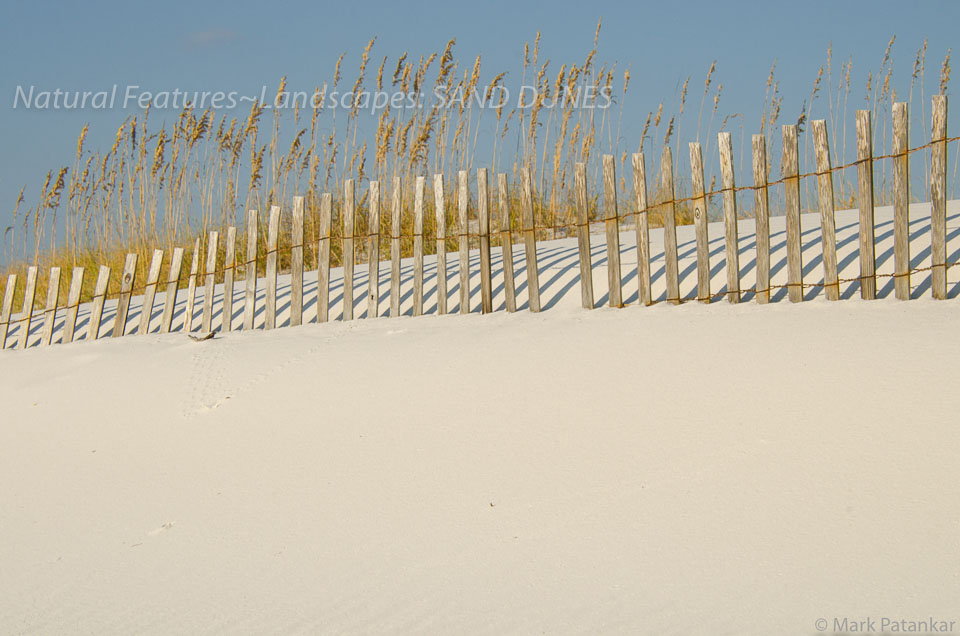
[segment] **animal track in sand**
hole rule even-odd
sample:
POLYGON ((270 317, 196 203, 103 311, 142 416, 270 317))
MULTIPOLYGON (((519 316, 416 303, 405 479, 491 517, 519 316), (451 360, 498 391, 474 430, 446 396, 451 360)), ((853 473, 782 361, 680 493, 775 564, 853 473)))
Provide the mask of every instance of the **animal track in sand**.
POLYGON ((185 401, 183 417, 189 418, 215 409, 232 396, 232 392, 228 390, 225 375, 226 353, 237 345, 224 338, 220 338, 198 344, 191 358, 191 371, 189 377, 189 398, 185 401))
POLYGON ((255 374, 246 381, 238 381, 236 377, 229 378, 229 372, 237 362, 232 354, 244 346, 250 346, 251 343, 243 343, 228 336, 220 337, 197 345, 197 349, 191 356, 191 369, 188 380, 189 384, 182 415, 188 419, 213 411, 235 396, 243 394, 252 388, 270 381, 290 368, 315 355, 333 341, 342 337, 344 330, 333 330, 312 346, 302 350, 255 374))
POLYGON ((331 342, 342 337, 341 333, 338 331, 329 335, 325 338, 314 345, 290 357, 262 372, 257 374, 239 388, 238 392, 244 392, 253 387, 264 383, 291 367, 314 355, 331 342))

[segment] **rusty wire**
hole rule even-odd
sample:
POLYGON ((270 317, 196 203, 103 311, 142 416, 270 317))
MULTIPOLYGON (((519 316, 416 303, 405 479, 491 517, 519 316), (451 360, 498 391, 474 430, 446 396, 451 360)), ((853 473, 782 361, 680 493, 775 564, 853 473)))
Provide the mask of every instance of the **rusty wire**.
MULTIPOLYGON (((559 223, 548 225, 534 225, 518 228, 491 228, 488 234, 469 233, 469 228, 457 228, 463 230, 441 238, 458 240, 494 235, 533 234, 551 231, 589 228, 594 223, 615 223, 645 214, 665 205, 676 205, 713 198, 726 192, 742 192, 766 189, 794 180, 798 183, 804 179, 828 175, 867 163, 904 157, 940 145, 946 145, 960 140, 958 136, 933 140, 899 153, 892 153, 860 159, 838 166, 833 166, 827 171, 800 173, 761 184, 735 186, 731 188, 723 188, 685 197, 662 200, 642 210, 633 210, 608 218, 599 218, 594 221, 559 223)), ((232 267, 217 267, 212 271, 184 272, 182 264, 176 279, 148 281, 117 292, 95 295, 94 300, 103 301, 144 294, 150 287, 177 285, 179 290, 185 282, 199 288, 207 277, 222 278, 228 272, 235 273, 241 268, 248 271, 250 266, 256 267, 261 260, 256 257, 235 262, 232 267)), ((357 232, 355 227, 351 234, 335 237, 329 234, 311 242, 302 242, 286 246, 285 251, 319 246, 324 242, 358 240, 363 244, 372 239, 398 241, 407 238, 441 240, 436 236, 430 237, 422 231, 396 236, 391 233, 371 232, 357 232)), ((852 283, 862 281, 865 276, 850 278, 841 278, 833 282, 775 284, 759 291, 763 293, 775 290, 800 286, 805 289, 852 283)), ((895 278, 930 271, 939 267, 949 269, 958 265, 960 260, 911 269, 907 272, 888 274, 873 274, 874 278, 895 278)), ((664 302, 675 303, 701 301, 729 296, 735 291, 724 291, 707 297, 689 296, 651 301, 650 305, 664 302)), ((56 310, 76 311, 82 303, 78 302, 56 307, 56 310)), ((282 250, 278 246, 266 250, 263 257, 280 254, 282 250)), ((51 308, 31 311, 31 316, 48 314, 51 308)), ((759 292, 753 287, 738 290, 740 294, 759 292)), ((0 326, 8 327, 15 323, 8 317, 0 326)), ((24 304, 34 307, 36 302, 24 304)), ((320 266, 330 267, 329 262, 320 266)))

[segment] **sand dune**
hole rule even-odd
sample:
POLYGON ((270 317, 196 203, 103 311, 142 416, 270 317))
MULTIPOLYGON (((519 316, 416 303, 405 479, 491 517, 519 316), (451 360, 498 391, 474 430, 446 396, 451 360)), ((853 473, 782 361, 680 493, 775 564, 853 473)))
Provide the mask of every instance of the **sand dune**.
MULTIPOLYGON (((960 305, 931 299, 926 275, 914 277, 914 302, 893 300, 892 278, 877 284, 882 300, 860 301, 855 282, 842 286, 843 302, 828 302, 812 288, 808 302, 729 303, 581 310, 575 242, 564 240, 540 245, 544 312, 367 320, 228 334, 197 344, 177 332, 4 352, 0 356, 0 633, 506 633, 817 634, 817 621, 847 618, 954 619, 960 594, 960 502, 953 490, 960 477, 960 396, 954 386, 960 305)), ((841 276, 857 276, 855 213, 838 213, 841 276)), ((682 292, 692 295, 696 282, 691 228, 680 228, 682 292)), ((817 217, 803 217, 807 281, 819 279, 817 217)), ((892 228, 879 211, 879 272, 892 272, 892 228)), ((928 227, 917 205, 912 246, 919 267, 929 259, 928 227)), ((624 297, 636 301, 631 232, 623 232, 624 297)), ((782 219, 773 218, 774 283, 785 282, 782 219)), ((604 246, 595 235, 594 274, 598 305, 605 301, 604 246)), ((722 233, 713 225, 713 291, 723 290, 722 233)), ((752 285, 752 221, 742 222, 744 287, 752 285)), ((655 294, 663 295, 662 257, 656 249, 655 294)), ((451 312, 456 310, 456 263, 451 259, 451 312)), ((356 314, 367 308, 361 274, 356 314)), ((331 298, 339 301, 342 282, 335 273, 331 298)), ((380 311, 390 307, 385 276, 380 311)), ((958 295, 957 275, 951 269, 950 296, 958 295)), ((502 284, 496 283, 495 308, 503 304, 502 284)), ((140 320, 135 299, 129 325, 140 320)), ((431 283, 426 310, 436 304, 431 283)))

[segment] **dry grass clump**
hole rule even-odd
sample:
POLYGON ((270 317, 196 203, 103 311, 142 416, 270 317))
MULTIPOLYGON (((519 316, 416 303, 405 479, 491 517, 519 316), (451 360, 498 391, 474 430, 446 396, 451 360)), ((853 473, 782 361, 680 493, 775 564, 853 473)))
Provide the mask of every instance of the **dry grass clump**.
MULTIPOLYGON (((69 267, 87 267, 83 298, 91 297, 95 266, 110 265, 115 278, 110 289, 117 290, 125 253, 139 253, 138 280, 143 282, 152 249, 185 246, 184 275, 188 272, 195 238, 232 225, 242 227, 248 209, 260 210, 259 249, 265 254, 267 213, 271 205, 289 206, 292 195, 305 196, 306 267, 316 267, 317 220, 321 193, 334 193, 332 257, 336 266, 341 258, 339 207, 345 178, 358 183, 357 234, 367 237, 367 185, 373 179, 382 182, 381 255, 389 254, 391 184, 396 176, 403 180, 403 254, 412 253, 413 183, 417 175, 441 174, 445 177, 447 227, 456 228, 456 177, 459 170, 469 170, 473 191, 477 167, 508 174, 511 184, 519 184, 520 169, 533 173, 537 234, 545 239, 571 234, 575 218, 572 179, 575 162, 585 162, 590 168, 590 219, 598 219, 600 154, 615 155, 622 212, 632 224, 630 153, 647 152, 647 166, 657 166, 663 148, 670 146, 677 164, 677 198, 685 198, 690 184, 685 141, 701 141, 706 166, 711 216, 718 219, 716 132, 740 126, 739 185, 749 185, 749 148, 744 153, 745 123, 742 113, 724 114, 717 130, 723 84, 715 81, 716 60, 707 69, 695 126, 684 122, 691 77, 685 79, 672 107, 662 101, 646 115, 640 137, 625 145, 621 135, 632 71, 598 60, 599 22, 592 47, 582 59, 556 64, 541 58, 540 34, 524 45, 520 84, 537 88, 530 104, 519 108, 514 87, 510 101, 503 99, 508 71, 484 72, 481 56, 465 61, 455 56, 455 38, 438 51, 415 59, 404 52, 395 60, 374 55, 375 38, 363 48, 355 81, 343 82, 344 54, 334 63, 332 78, 308 94, 288 90, 285 77, 280 80, 274 101, 287 109, 254 102, 244 118, 185 107, 172 124, 152 125, 150 108, 120 123, 109 150, 87 148, 88 127, 82 128, 71 164, 48 173, 31 208, 21 190, 3 241, 6 272, 23 272, 28 265, 40 265, 42 290, 50 265, 64 268, 62 298, 69 283, 69 267), (426 107, 388 104, 370 121, 363 91, 402 91, 426 107), (581 108, 585 95, 610 95, 610 108, 581 108), (349 90, 353 97, 346 108, 328 108, 327 98, 349 90), (433 97, 441 95, 447 107, 441 107, 433 97)), ((847 158, 847 125, 853 61, 842 62, 838 79, 834 78, 832 46, 795 121, 802 129, 812 117, 829 120, 837 165, 847 158), (825 84, 828 104, 826 112, 814 112, 825 84)), ((866 104, 874 113, 876 155, 888 144, 889 111, 896 94, 892 81, 892 37, 877 75, 867 75, 866 104)), ((774 62, 766 81, 762 119, 754 128, 776 141, 784 111, 774 62)), ((927 42, 916 55, 908 99, 912 103, 916 83, 925 122, 924 80, 927 42)), ((856 179, 838 178, 835 188, 839 202, 853 204, 856 179)), ((427 179, 425 235, 435 236, 432 179, 427 179)), ((288 265, 290 240, 287 226, 281 234, 280 267, 288 265)), ((657 191, 659 178, 649 174, 650 201, 657 202, 674 195, 657 191)), ((694 222, 689 202, 677 205, 677 223, 694 222)), ((805 134, 801 169, 813 166, 813 149, 805 134)), ((877 196, 885 202, 887 166, 879 167, 877 196)), ((520 191, 510 191, 515 228, 519 229, 520 191)), ((949 52, 940 71, 940 90, 945 93, 950 75, 949 52)), ((815 193, 805 179, 804 207, 815 208, 815 193)), ((457 249, 457 231, 448 229, 448 250, 457 249)), ((237 255, 245 254, 245 232, 239 231, 237 255)), ((358 260, 366 259, 365 240, 357 242, 358 260)), ((749 217, 752 197, 745 197, 740 208, 749 217)), ((659 211, 650 211, 651 225, 660 225, 659 211)), ((424 241, 429 254, 435 241, 424 241)), ((201 273, 206 249, 201 247, 201 273)))

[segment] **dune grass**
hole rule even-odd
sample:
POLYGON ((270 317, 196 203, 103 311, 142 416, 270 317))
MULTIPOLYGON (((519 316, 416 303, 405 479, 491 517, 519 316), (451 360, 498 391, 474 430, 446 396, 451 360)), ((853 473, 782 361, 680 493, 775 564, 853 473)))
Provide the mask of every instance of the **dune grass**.
MULTIPOLYGON (((195 239, 234 224, 242 228, 248 208, 260 210, 261 256, 265 253, 267 212, 272 204, 288 208, 292 195, 305 196, 305 267, 316 267, 317 213, 322 192, 334 193, 332 260, 338 266, 341 258, 339 208, 345 179, 354 178, 358 185, 357 233, 367 235, 367 186, 372 179, 382 181, 381 258, 389 254, 391 183, 396 176, 403 182, 403 256, 412 254, 413 181, 417 175, 443 174, 446 179, 448 250, 456 250, 456 175, 468 169, 475 198, 475 168, 483 167, 509 175, 514 223, 519 227, 519 171, 525 167, 534 174, 535 219, 540 237, 569 236, 575 218, 572 179, 575 162, 588 163, 591 184, 598 184, 600 155, 616 155, 621 214, 633 209, 630 153, 646 152, 650 201, 661 201, 655 170, 663 147, 672 146, 679 197, 689 193, 687 153, 680 140, 701 142, 707 162, 716 154, 716 132, 739 130, 740 154, 739 183, 750 182, 742 164, 747 131, 779 139, 778 123, 797 123, 802 131, 814 112, 829 123, 836 165, 856 149, 846 125, 852 118, 852 60, 842 61, 836 74, 831 47, 796 121, 782 122, 782 100, 774 62, 766 82, 761 122, 747 125, 741 113, 722 114, 723 84, 715 79, 717 61, 708 65, 698 105, 689 93, 691 77, 683 82, 676 113, 666 116, 663 102, 646 114, 641 135, 623 151, 622 123, 635 112, 628 105, 631 71, 597 59, 600 27, 598 23, 591 49, 580 59, 557 65, 540 57, 540 36, 523 47, 522 85, 537 87, 529 109, 505 102, 497 89, 504 86, 507 72, 484 73, 479 56, 471 61, 456 58, 453 39, 441 50, 414 60, 405 53, 394 59, 374 54, 375 39, 366 44, 354 82, 343 81, 343 55, 335 62, 331 80, 312 91, 319 98, 348 91, 355 97, 347 109, 311 108, 280 79, 274 103, 293 107, 276 109, 254 102, 245 118, 185 107, 172 125, 153 125, 150 108, 121 122, 109 150, 87 148, 88 127, 81 129, 72 162, 46 174, 34 205, 26 207, 22 189, 4 237, 4 273, 23 273, 29 265, 40 266, 39 290, 44 290, 50 266, 63 267, 61 298, 65 299, 72 266, 88 268, 82 298, 91 298, 96 268, 103 263, 112 268, 111 290, 118 290, 124 255, 136 251, 141 288, 152 250, 185 247, 184 274, 188 271, 195 239), (372 121, 360 97, 364 91, 395 91, 416 96, 427 107, 387 106, 372 121), (610 95, 610 108, 578 108, 578 102, 559 97, 590 92, 610 95)), ((894 88, 891 37, 877 74, 867 74, 865 105, 873 111, 876 153, 889 146, 890 108, 898 97, 894 88)), ((916 53, 907 101, 918 102, 925 122, 926 42, 916 53)), ((837 206, 854 205, 855 175, 836 174, 837 206)), ((425 236, 435 235, 432 182, 427 178, 425 236)), ((877 203, 888 203, 889 167, 878 164, 877 203)), ((808 135, 801 135, 801 163, 812 166, 813 147, 808 135)), ((280 268, 289 260, 289 231, 281 231, 280 268)), ((685 202, 677 207, 678 224, 693 223, 692 209, 685 202)), ((946 92, 950 71, 949 52, 940 69, 940 92, 946 92)), ((804 180, 803 206, 815 207, 815 186, 804 180)), ((590 219, 598 218, 599 191, 590 192, 590 219)), ((743 197, 742 215, 752 215, 752 197, 743 197)), ((366 260, 366 240, 357 242, 357 260, 366 260)), ((245 254, 245 232, 239 230, 237 254, 245 254)), ((711 214, 719 211, 719 194, 710 194, 711 214)), ((717 193, 717 176, 707 177, 708 192, 717 193)), ((661 224, 657 211, 652 211, 651 226, 661 224)), ((425 240, 426 253, 434 251, 434 242, 425 240)))

